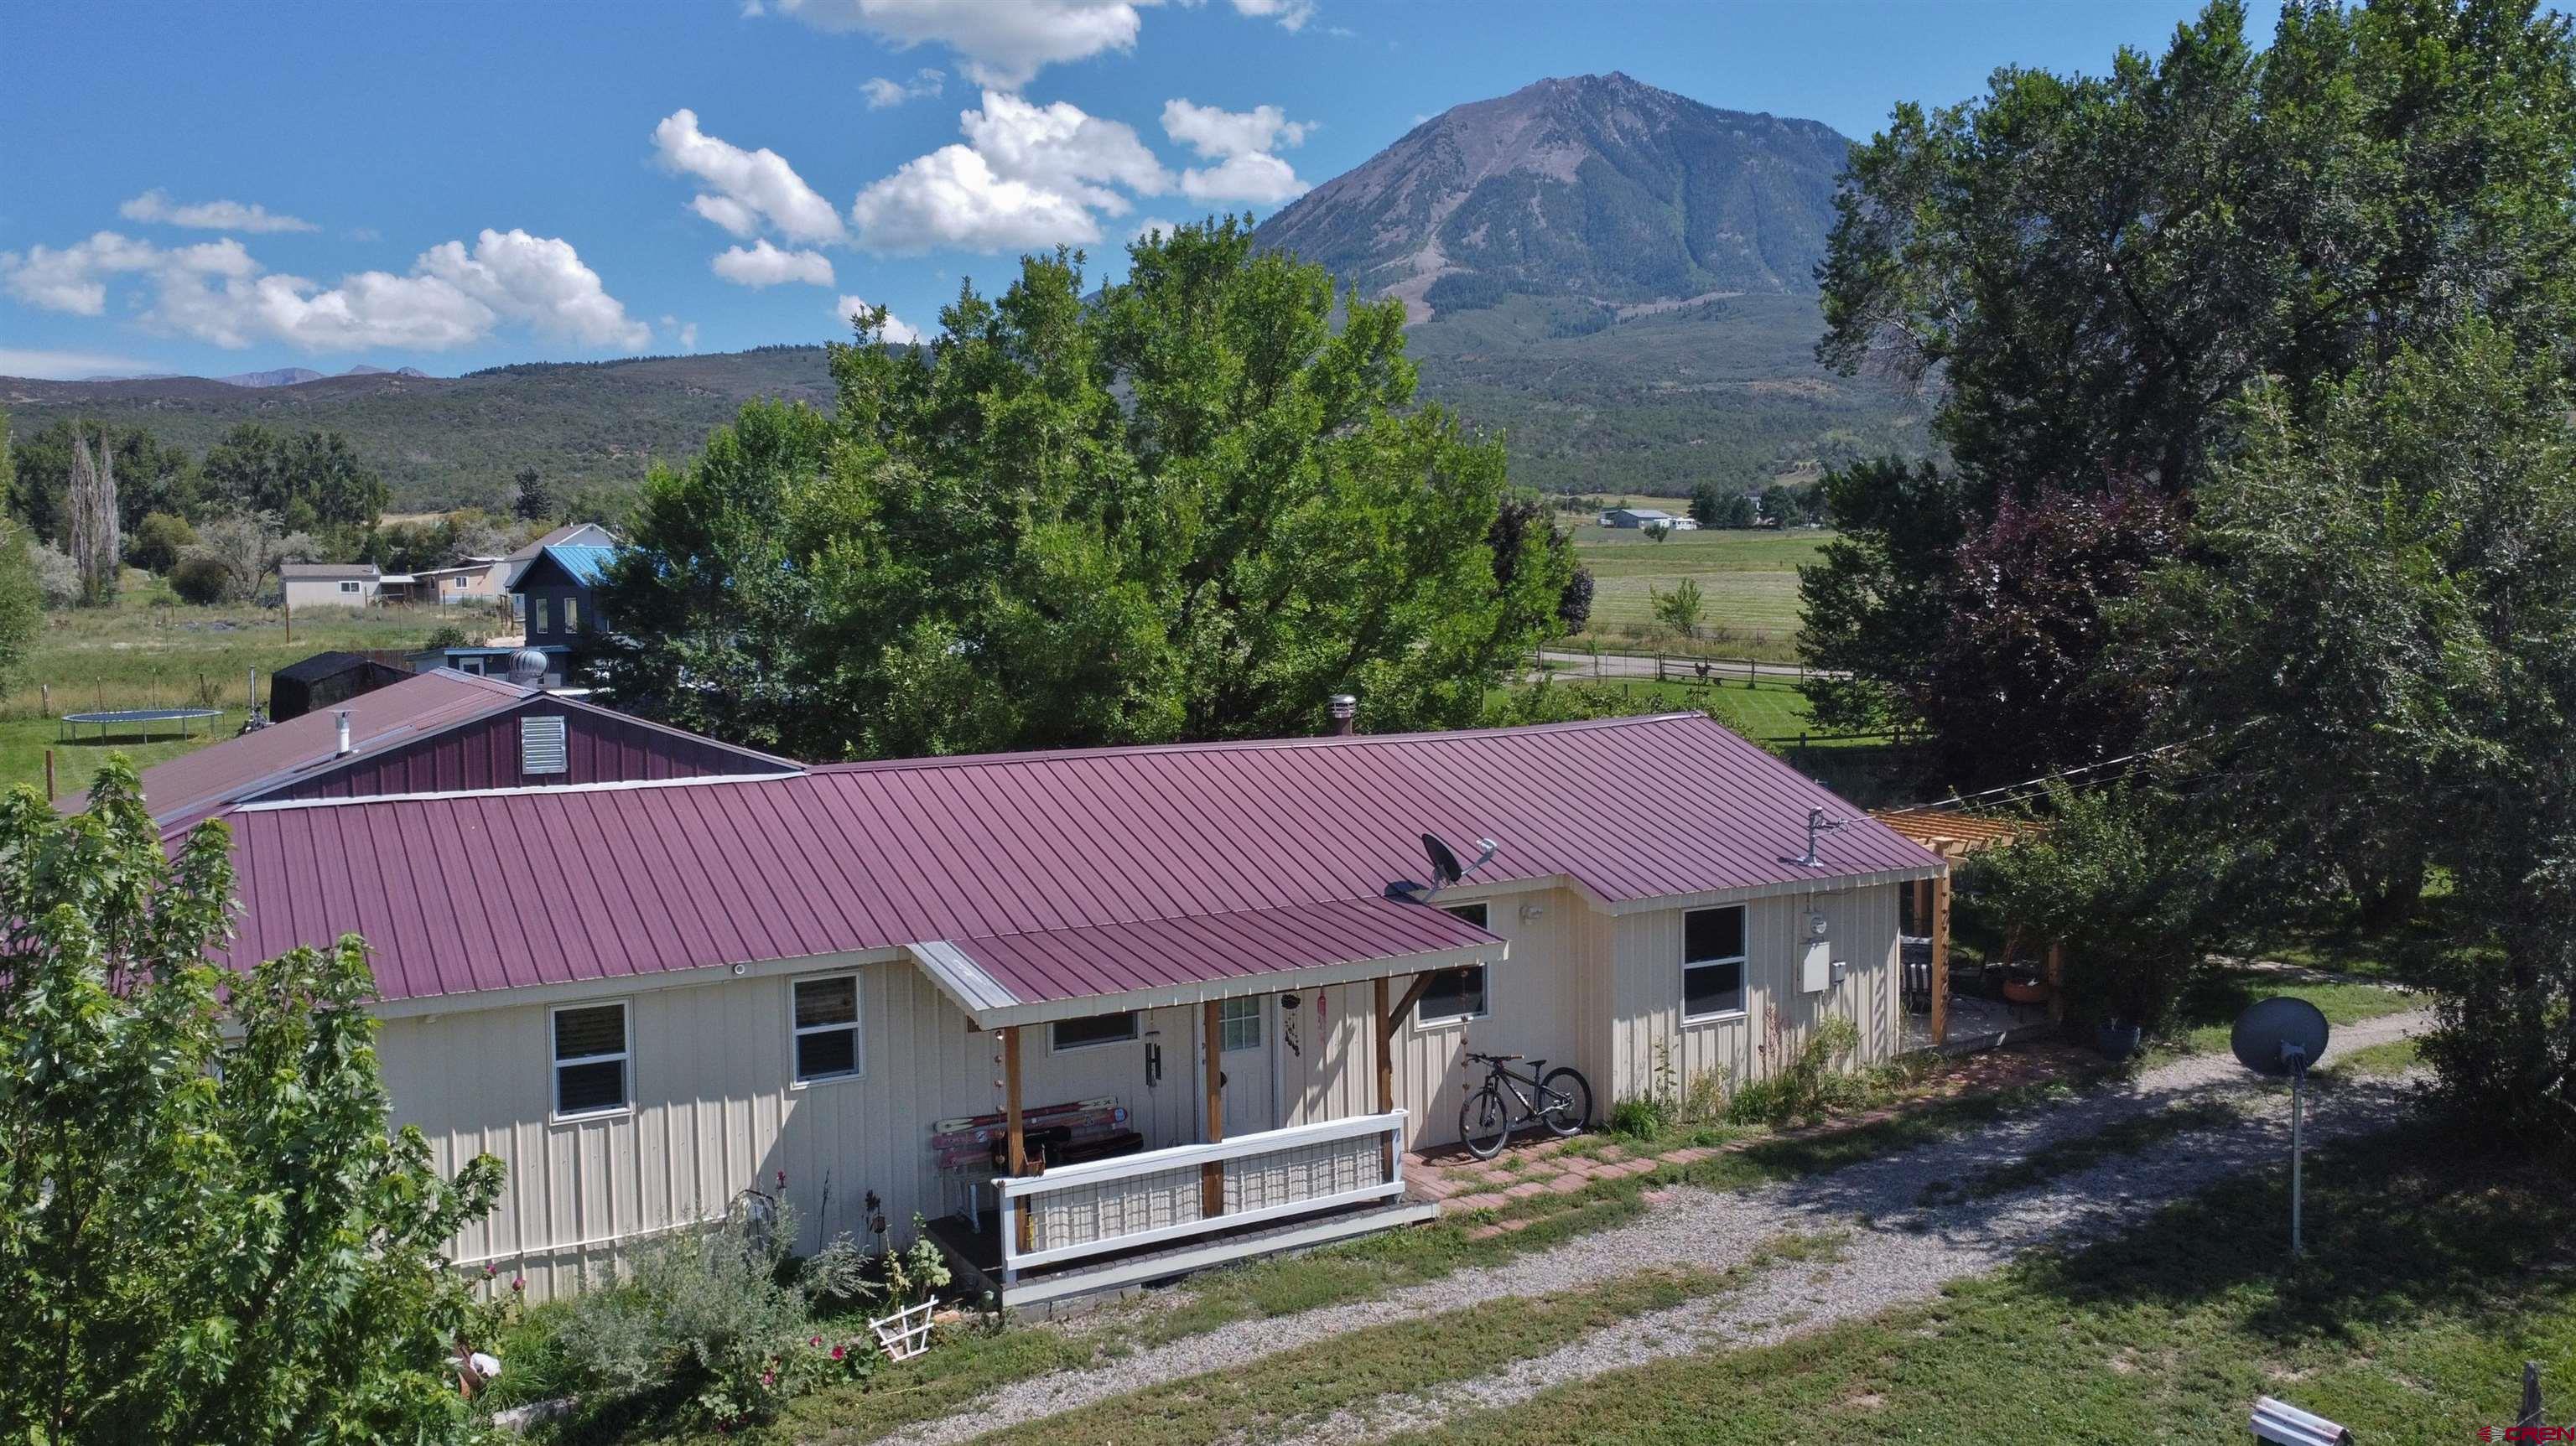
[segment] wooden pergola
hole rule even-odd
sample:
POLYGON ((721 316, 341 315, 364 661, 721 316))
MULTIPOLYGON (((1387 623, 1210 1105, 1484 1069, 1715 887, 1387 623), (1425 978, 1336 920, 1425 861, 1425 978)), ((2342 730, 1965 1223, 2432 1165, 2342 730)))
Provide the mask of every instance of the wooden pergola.
MULTIPOLYGON (((1873 810, 1874 818, 1953 864, 1978 851, 2009 845, 2038 831, 2039 826, 2025 820, 2004 819, 1958 810, 1922 807, 1873 810)), ((1927 919, 1931 943, 1930 1035, 1935 1049, 1947 1041, 1948 966, 1952 903, 1952 878, 1947 872, 1938 878, 1916 883, 1917 919, 1927 919)), ((2063 1023, 2063 943, 2052 941, 2045 955, 2050 1023, 2063 1023)))

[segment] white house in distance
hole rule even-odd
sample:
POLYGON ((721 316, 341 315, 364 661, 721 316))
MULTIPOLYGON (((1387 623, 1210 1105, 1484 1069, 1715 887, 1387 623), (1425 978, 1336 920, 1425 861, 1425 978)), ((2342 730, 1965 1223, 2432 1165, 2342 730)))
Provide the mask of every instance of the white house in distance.
POLYGON ((283 601, 289 613, 323 607, 363 608, 377 603, 383 588, 383 575, 375 564, 285 563, 279 569, 283 601))
POLYGON ((1430 1218, 1437 1206, 1407 1193, 1405 1154, 1458 1139, 1469 1048, 1582 1070, 1597 1122, 1616 1100, 1768 1075, 1829 1015, 1857 1025, 1856 1065, 1888 1060, 1904 1046, 1900 895, 1925 884, 1946 916, 1946 863, 1701 714, 1676 714, 1502 730, 1304 738, 855 763, 501 788, 437 767, 343 797, 264 797, 225 806, 244 911, 228 962, 236 967, 355 931, 370 945, 380 990, 378 1050, 398 1121, 423 1128, 444 1171, 488 1151, 509 1167, 502 1204, 453 1243, 455 1261, 525 1275, 539 1294, 578 1287, 635 1241, 717 1217, 745 1190, 785 1191, 813 1244, 863 1225, 868 1195, 896 1222, 922 1212, 970 1288, 1019 1309, 1430 1218), (1491 859, 1425 898, 1427 833, 1491 859), (424 867, 422 839, 478 839, 424 867))

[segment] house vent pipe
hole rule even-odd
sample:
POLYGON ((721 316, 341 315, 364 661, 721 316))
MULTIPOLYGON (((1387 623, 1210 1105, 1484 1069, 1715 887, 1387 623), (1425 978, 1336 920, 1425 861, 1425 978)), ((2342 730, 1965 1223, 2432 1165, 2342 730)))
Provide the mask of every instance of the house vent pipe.
POLYGON ((335 712, 336 721, 337 753, 344 756, 354 751, 352 742, 350 718, 347 710, 339 710, 335 712))
POLYGON ((1351 736, 1355 731, 1356 697, 1350 693, 1332 695, 1329 705, 1333 726, 1332 732, 1337 736, 1351 736))

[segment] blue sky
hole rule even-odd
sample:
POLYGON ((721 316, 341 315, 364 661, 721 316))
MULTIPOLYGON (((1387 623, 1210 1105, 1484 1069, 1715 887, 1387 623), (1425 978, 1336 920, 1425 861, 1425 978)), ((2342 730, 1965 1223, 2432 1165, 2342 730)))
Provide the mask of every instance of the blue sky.
POLYGON ((1717 106, 1814 118, 1864 138, 1899 98, 1945 103, 1968 97, 2003 63, 2101 71, 2121 43, 2156 49, 2195 5, 2180 0, 1717 4, 1362 3, 1358 0, 661 0, 645 4, 20 5, 0 35, 0 374, 52 376, 409 364, 443 375, 504 362, 715 350, 839 337, 842 298, 888 305, 902 324, 928 330, 963 276, 998 284, 1019 251, 1061 240, 1087 245, 1105 271, 1142 222, 1275 209, 1297 191, 1351 168, 1431 114, 1549 76, 1615 70, 1717 106))

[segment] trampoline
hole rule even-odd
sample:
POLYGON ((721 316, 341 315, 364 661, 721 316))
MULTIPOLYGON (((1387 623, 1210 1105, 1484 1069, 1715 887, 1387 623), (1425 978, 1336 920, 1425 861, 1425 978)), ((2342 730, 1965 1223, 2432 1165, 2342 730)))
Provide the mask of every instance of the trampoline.
POLYGON ((221 717, 220 710, 209 708, 163 708, 95 711, 65 714, 59 721, 58 740, 67 742, 78 741, 83 726, 95 726, 98 740, 104 740, 111 729, 132 727, 139 730, 139 737, 151 737, 156 724, 178 723, 181 736, 190 736, 192 727, 198 721, 221 717))

